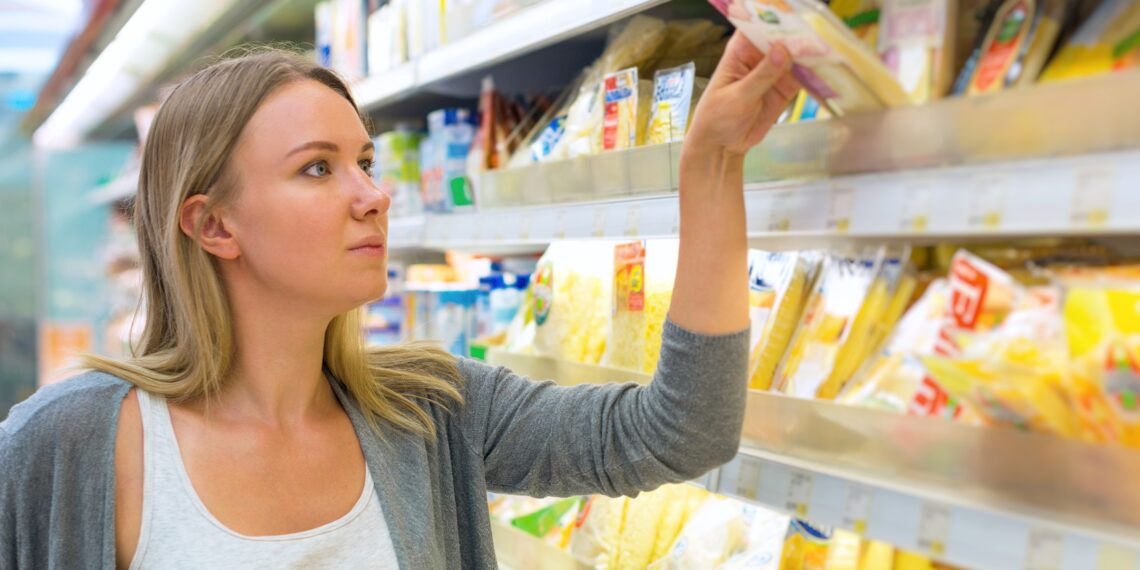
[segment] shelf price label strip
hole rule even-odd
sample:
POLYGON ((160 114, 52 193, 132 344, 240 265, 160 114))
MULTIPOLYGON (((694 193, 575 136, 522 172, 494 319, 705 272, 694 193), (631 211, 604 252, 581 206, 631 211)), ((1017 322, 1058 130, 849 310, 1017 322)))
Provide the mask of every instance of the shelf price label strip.
POLYGON ((731 462, 720 468, 709 489, 819 524, 851 530, 867 538, 878 540, 940 560, 973 568, 988 569, 1060 570, 1109 569, 1140 570, 1140 551, 1113 543, 1100 542, 1090 537, 1050 526, 1043 527, 1021 518, 937 501, 794 467, 743 452, 731 462))

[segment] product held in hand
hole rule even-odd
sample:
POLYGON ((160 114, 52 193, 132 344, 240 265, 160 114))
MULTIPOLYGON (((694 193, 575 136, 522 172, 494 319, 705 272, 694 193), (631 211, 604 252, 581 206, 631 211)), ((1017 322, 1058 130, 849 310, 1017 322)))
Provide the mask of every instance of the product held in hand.
POLYGON ((775 44, 784 45, 793 60, 793 73, 808 91, 837 115, 863 112, 907 104, 910 100, 901 86, 879 59, 877 54, 864 43, 823 4, 814 0, 710 0, 751 42, 767 54, 775 44))

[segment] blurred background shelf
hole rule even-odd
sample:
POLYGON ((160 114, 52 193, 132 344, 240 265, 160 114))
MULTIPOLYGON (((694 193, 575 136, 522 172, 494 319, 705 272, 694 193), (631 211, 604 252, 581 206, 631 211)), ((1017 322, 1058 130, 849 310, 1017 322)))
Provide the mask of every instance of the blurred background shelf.
MULTIPOLYGON (((748 397, 741 450, 737 458, 704 480, 710 490, 877 539, 954 564, 981 569, 1064 569, 1137 568, 1140 563, 1140 490, 1132 480, 1140 470, 1140 451, 1090 444, 1011 429, 985 428, 751 390, 748 397)), ((488 360, 535 379, 552 379, 561 384, 648 381, 646 375, 491 350, 488 360)))

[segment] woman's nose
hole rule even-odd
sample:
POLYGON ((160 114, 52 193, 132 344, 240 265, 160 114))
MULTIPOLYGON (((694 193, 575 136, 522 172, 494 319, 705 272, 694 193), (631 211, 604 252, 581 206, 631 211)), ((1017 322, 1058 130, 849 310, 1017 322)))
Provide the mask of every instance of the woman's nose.
POLYGON ((362 172, 359 176, 353 177, 354 213, 354 217, 363 219, 371 215, 382 215, 387 213, 391 206, 391 198, 389 194, 378 187, 367 173, 362 172))

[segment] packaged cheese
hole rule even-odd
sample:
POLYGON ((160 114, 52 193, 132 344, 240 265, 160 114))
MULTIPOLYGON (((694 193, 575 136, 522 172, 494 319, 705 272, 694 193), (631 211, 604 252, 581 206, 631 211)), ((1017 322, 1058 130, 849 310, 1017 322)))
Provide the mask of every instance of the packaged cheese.
POLYGON ((657 71, 654 78, 652 106, 650 110, 646 144, 658 144, 672 142, 681 140, 686 132, 692 100, 696 66, 690 63, 683 66, 657 71))
POLYGON ((877 48, 883 61, 901 85, 913 103, 923 103, 943 97, 951 87, 954 62, 955 31, 957 22, 957 0, 882 0, 882 5, 877 48))
POLYGON ((813 525, 804 520, 792 519, 789 525, 782 554, 780 566, 780 570, 825 570, 829 544, 833 532, 827 528, 813 525))
POLYGON ((771 386, 775 371, 791 340, 803 309, 811 279, 814 275, 818 261, 813 256, 800 253, 768 252, 753 250, 749 252, 749 300, 751 324, 749 374, 749 388, 759 390, 768 390, 771 386))
POLYGON ((867 46, 822 4, 814 0, 709 0, 765 54, 775 42, 786 47, 793 60, 793 73, 813 96, 837 115, 862 112, 907 104, 909 98, 872 49, 867 46))
POLYGON ((603 83, 603 99, 602 150, 613 150, 626 149, 635 146, 638 120, 638 96, 639 92, 637 68, 631 68, 605 75, 603 83))
POLYGON ((1089 76, 1140 66, 1140 2, 1133 0, 1103 0, 1087 21, 1080 26, 1076 33, 1050 63, 1042 76, 1042 81, 1052 81, 1089 76))
POLYGON ((815 398, 820 389, 832 376, 843 349, 856 323, 865 323, 867 318, 858 318, 876 282, 876 275, 880 272, 881 257, 876 254, 851 258, 831 255, 824 261, 819 278, 806 303, 803 316, 777 374, 776 388, 784 393, 804 398, 815 398))
POLYGON ((984 26, 975 49, 965 64, 954 86, 954 94, 976 95, 995 92, 1032 83, 1036 80, 1047 58, 1053 51, 1062 29, 1072 16, 1074 3, 1066 0, 992 0, 987 19, 988 25, 984 26))
POLYGON ((655 370, 660 356, 661 336, 671 300, 679 244, 679 240, 650 240, 615 245, 613 251, 613 308, 610 337, 602 364, 650 374, 655 370))
POLYGON ((1103 439, 1122 443, 1130 447, 1140 447, 1140 310, 1140 287, 1134 279, 1131 283, 1107 281, 1099 284, 1089 283, 1073 287, 1067 291, 1064 307, 1064 322, 1074 377, 1072 389, 1076 394, 1075 400, 1088 428, 1103 435, 1103 439))
POLYGON ((730 499, 712 496, 690 517, 683 530, 666 555, 649 566, 650 570, 703 570, 713 568, 725 570, 779 570, 785 535, 789 525, 789 518, 779 513, 730 499))
POLYGON ((538 354, 586 364, 598 364, 602 358, 610 325, 610 308, 613 259, 612 245, 602 242, 553 242, 540 260, 531 282, 535 328, 535 349, 538 354))

